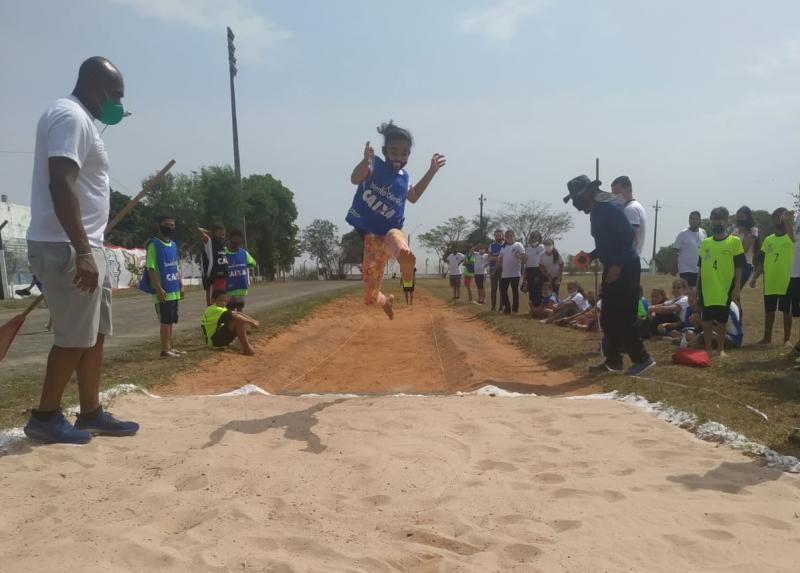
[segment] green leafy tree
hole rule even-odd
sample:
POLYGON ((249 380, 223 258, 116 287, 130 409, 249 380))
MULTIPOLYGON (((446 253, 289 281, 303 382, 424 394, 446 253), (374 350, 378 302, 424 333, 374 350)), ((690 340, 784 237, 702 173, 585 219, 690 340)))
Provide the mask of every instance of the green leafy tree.
POLYGON ((441 273, 442 263, 454 243, 460 249, 465 249, 467 245, 466 240, 470 226, 469 222, 463 215, 449 218, 445 223, 417 236, 420 243, 427 249, 435 253, 439 262, 439 270, 441 273))
POLYGON ((341 249, 337 235, 338 227, 329 220, 316 219, 302 231, 301 246, 302 251, 308 254, 315 262, 317 267, 327 277, 338 268, 341 249))
POLYGON ((672 269, 673 250, 671 246, 662 246, 657 252, 655 256, 655 261, 656 271, 660 273, 670 273, 672 269))
POLYGON ((200 193, 204 199, 205 225, 208 226, 215 222, 224 224, 228 230, 236 228, 242 230, 243 222, 243 193, 239 192, 234 170, 229 166, 211 166, 201 168, 199 174, 195 174, 196 182, 200 193))
POLYGON ((244 179, 242 183, 247 211, 247 247, 256 260, 263 275, 272 280, 277 276, 290 270, 296 257, 300 254, 299 243, 297 237, 299 230, 296 224, 297 210, 293 197, 293 193, 270 175, 252 175, 244 179))

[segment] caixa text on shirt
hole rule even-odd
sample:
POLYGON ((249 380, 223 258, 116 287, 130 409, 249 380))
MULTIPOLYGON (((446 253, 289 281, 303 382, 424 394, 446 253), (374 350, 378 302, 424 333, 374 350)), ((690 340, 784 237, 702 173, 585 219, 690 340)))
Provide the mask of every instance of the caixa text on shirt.
POLYGON ((245 266, 241 268, 233 268, 229 267, 229 277, 246 276, 247 276, 247 267, 245 266))
POLYGON ((370 187, 364 189, 362 196, 363 201, 369 206, 371 210, 382 215, 388 219, 392 218, 395 214, 395 209, 386 202, 391 202, 398 206, 402 205, 402 199, 390 192, 389 187, 382 187, 372 183, 370 187), (378 196, 382 197, 381 200, 378 196))

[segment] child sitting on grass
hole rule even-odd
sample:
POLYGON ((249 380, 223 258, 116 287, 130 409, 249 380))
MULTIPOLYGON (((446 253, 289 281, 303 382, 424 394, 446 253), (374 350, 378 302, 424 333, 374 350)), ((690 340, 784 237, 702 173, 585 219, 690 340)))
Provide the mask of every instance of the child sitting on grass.
POLYGON ((221 290, 217 290, 212 293, 212 302, 204 312, 201 327, 206 344, 213 349, 224 348, 231 344, 235 339, 239 340, 244 355, 253 356, 255 353, 248 339, 246 326, 250 325, 257 328, 261 325, 258 321, 238 311, 234 311, 227 308, 228 300, 227 294, 221 290))
POLYGON ((542 297, 540 306, 536 307, 531 307, 530 314, 531 318, 538 319, 545 319, 549 317, 554 313, 560 302, 558 296, 552 289, 550 282, 544 282, 542 285, 542 297))
POLYGON ((588 291, 586 297, 590 306, 584 311, 573 317, 556 321, 555 324, 562 326, 568 326, 580 330, 594 331, 598 330, 599 324, 599 313, 597 305, 597 300, 594 291, 588 291))
POLYGON ((563 318, 572 317, 583 312, 589 308, 589 304, 586 300, 585 294, 580 284, 576 281, 570 281, 567 285, 568 295, 556 308, 552 315, 541 322, 546 323, 552 323, 559 319, 563 318))
POLYGON ((640 284, 639 289, 639 300, 637 314, 637 319, 642 320, 646 320, 648 316, 648 312, 650 305, 650 303, 644 296, 643 288, 640 284))
MULTIPOLYGON (((740 348, 743 343, 743 328, 740 310, 736 302, 730 302, 730 312, 729 319, 726 325, 725 340, 725 344, 726 348, 740 348)), ((702 323, 700 312, 694 313, 690 316, 691 327, 686 329, 684 335, 687 345, 695 347, 702 347, 704 342, 702 323)), ((712 345, 715 349, 718 345, 716 340, 712 338, 712 345)), ((700 309, 699 304, 699 300, 695 299, 698 310, 700 309)))
POLYGON ((683 279, 676 279, 672 284, 672 298, 659 304, 651 305, 648 311, 651 334, 657 334, 663 336, 669 336, 673 332, 679 337, 687 319, 688 319, 687 310, 689 306, 688 297, 686 293, 688 286, 687 282, 683 279))

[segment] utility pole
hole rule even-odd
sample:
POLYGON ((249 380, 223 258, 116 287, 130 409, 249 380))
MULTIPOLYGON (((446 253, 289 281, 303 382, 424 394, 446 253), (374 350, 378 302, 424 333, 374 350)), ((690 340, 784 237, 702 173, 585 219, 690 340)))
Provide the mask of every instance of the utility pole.
POLYGON ((596 158, 596 173, 595 180, 599 180, 599 158, 596 158))
POLYGON ((247 243, 246 234, 245 206, 242 195, 240 161, 238 135, 238 129, 236 109, 234 78, 237 74, 234 40, 235 36, 230 27, 227 27, 228 52, 230 84, 232 125, 233 137, 234 165, 235 175, 237 188, 236 191, 241 203, 241 215, 243 240, 245 247, 247 243))
POLYGON ((486 236, 486 230, 484 225, 483 210, 483 205, 486 199, 482 193, 479 198, 480 209, 479 222, 480 229, 481 235, 481 241, 483 241, 486 236))
POLYGON ((8 224, 8 220, 5 220, 0 226, 0 300, 6 299, 6 297, 13 298, 13 294, 11 291, 10 285, 7 284, 8 282, 6 270, 5 257, 4 249, 2 239, 2 229, 8 224))
POLYGON ((659 210, 662 208, 659 204, 659 201, 657 200, 655 205, 653 206, 655 210, 654 234, 653 246, 653 250, 652 261, 655 262, 657 239, 658 215, 659 210))

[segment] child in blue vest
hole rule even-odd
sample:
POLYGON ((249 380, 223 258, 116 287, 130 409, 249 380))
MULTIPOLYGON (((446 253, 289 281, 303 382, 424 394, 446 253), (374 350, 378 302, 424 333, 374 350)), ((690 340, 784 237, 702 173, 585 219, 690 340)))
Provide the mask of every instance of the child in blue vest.
POLYGON ((256 263, 248 251, 241 246, 243 241, 243 233, 238 230, 232 230, 229 236, 229 248, 227 252, 227 260, 228 274, 226 282, 226 288, 228 296, 227 309, 242 311, 245 305, 245 298, 248 293, 249 282, 248 269, 255 267, 256 263))
POLYGON ((159 234, 148 240, 146 247, 146 254, 145 273, 140 284, 140 289, 151 293, 160 324, 161 358, 172 358, 180 356, 181 352, 172 348, 172 335, 173 325, 178 322, 178 301, 183 298, 184 292, 180 270, 177 244, 170 239, 175 230, 175 217, 168 215, 160 216, 159 227, 159 234))
POLYGON ((386 297, 380 290, 385 266, 388 260, 394 256, 399 262, 402 280, 411 281, 416 260, 408 245, 405 234, 401 230, 403 225, 406 200, 416 204, 440 168, 445 165, 445 157, 437 153, 433 155, 428 171, 416 185, 410 185, 409 173, 403 169, 408 160, 413 142, 410 132, 397 126, 391 121, 380 126, 377 131, 384 136, 383 159, 376 156, 368 141, 365 146, 363 158, 354 169, 351 175, 351 183, 358 186, 351 206, 345 220, 354 227, 364 239, 364 255, 362 273, 365 289, 365 301, 367 305, 375 304, 381 307, 389 318, 393 318, 393 296, 386 297))

